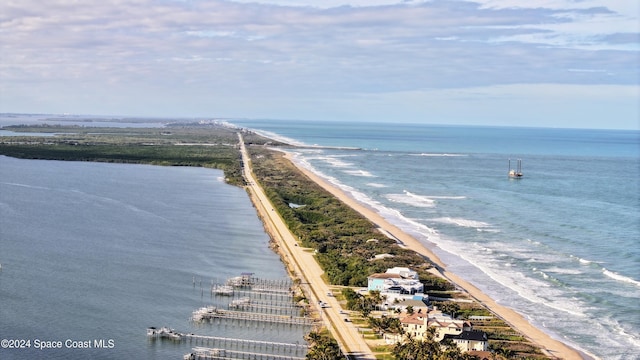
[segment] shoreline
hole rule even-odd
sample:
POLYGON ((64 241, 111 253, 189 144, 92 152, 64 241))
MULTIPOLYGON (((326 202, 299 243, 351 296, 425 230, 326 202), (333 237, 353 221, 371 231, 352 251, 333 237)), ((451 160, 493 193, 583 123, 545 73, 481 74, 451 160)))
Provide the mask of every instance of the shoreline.
POLYGON ((592 357, 565 344, 530 324, 522 315, 507 307, 500 305, 472 284, 453 273, 446 270, 446 266, 435 253, 417 240, 385 219, 373 209, 360 203, 345 192, 313 172, 297 163, 289 153, 284 152, 284 157, 311 180, 316 183, 341 201, 358 212, 382 230, 397 239, 400 245, 428 258, 434 265, 438 275, 451 282, 463 290, 480 304, 502 319, 549 355, 562 359, 575 360, 593 359, 592 357))

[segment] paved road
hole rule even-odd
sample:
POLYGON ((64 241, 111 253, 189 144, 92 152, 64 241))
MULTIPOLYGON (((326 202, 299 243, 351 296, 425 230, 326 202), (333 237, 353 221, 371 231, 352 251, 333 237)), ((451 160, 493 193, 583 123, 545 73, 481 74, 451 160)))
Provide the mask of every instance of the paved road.
POLYGON ((262 189, 258 184, 253 176, 250 157, 249 157, 241 134, 238 133, 244 167, 244 175, 255 206, 262 217, 266 227, 280 247, 286 262, 291 263, 296 273, 306 287, 305 291, 310 301, 318 307, 323 321, 339 344, 344 353, 350 355, 354 358, 364 360, 375 360, 375 357, 356 327, 353 323, 345 321, 346 315, 340 314, 340 306, 335 297, 329 296, 330 288, 322 279, 323 272, 313 256, 313 251, 300 247, 295 237, 289 230, 280 216, 275 210, 262 189), (327 303, 329 307, 321 309, 318 305, 319 300, 327 303))

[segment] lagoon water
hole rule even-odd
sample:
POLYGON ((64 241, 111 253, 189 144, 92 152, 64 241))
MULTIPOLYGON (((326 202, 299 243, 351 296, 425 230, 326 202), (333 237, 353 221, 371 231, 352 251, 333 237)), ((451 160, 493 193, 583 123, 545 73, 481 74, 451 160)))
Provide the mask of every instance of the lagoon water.
POLYGON ((598 358, 607 359, 640 359, 640 294, 640 131, 630 131, 380 124, 260 120, 234 120, 232 124, 253 129, 272 137, 298 144, 362 148, 358 150, 309 148, 292 150, 297 161, 328 179, 433 249, 448 265, 451 271, 469 280, 500 303, 513 308, 554 337, 598 358), (512 180, 507 177, 509 159, 523 159, 524 179, 512 180))
POLYGON ((198 168, 29 160, 21 160, 0 156, 0 329, 0 339, 30 339, 30 349, 0 349, 0 359, 179 359, 190 350, 191 346, 146 341, 147 326, 169 326, 181 331, 207 335, 285 342, 303 342, 303 331, 275 326, 196 326, 188 321, 192 311, 211 302, 209 290, 211 280, 219 282, 243 272, 254 272, 259 278, 286 279, 287 275, 279 258, 268 246, 268 238, 245 191, 223 183, 221 171, 198 168), (111 349, 69 349, 35 350, 35 341, 90 341, 113 340, 111 349))

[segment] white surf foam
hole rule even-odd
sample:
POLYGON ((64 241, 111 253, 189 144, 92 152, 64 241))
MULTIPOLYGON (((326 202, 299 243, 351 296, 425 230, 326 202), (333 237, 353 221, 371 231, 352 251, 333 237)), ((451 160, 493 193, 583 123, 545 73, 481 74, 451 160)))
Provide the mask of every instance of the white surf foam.
POLYGON ((52 190, 51 188, 39 186, 27 185, 29 184, 14 183, 2 182, 2 184, 11 186, 29 188, 29 189, 48 190, 52 190))
POLYGON ((585 259, 579 258, 578 257, 578 261, 582 264, 587 265, 592 263, 593 262, 585 259))
POLYGON ((419 153, 417 154, 409 154, 410 156, 414 156, 433 157, 465 157, 469 155, 464 154, 459 154, 439 153, 419 153))
POLYGON ((421 196, 413 196, 409 193, 405 191, 403 194, 387 194, 386 198, 394 202, 410 205, 416 207, 435 207, 436 201, 427 197, 421 196))
POLYGON ((364 170, 344 170, 343 172, 347 173, 347 174, 355 176, 368 177, 376 177, 376 176, 369 172, 364 170))
POLYGON ((490 228, 493 226, 490 224, 485 222, 472 220, 468 219, 458 218, 447 217, 438 218, 430 219, 432 221, 440 223, 456 225, 462 227, 482 229, 486 228, 490 228))
POLYGON ((402 194, 387 194, 386 198, 392 201, 409 205, 416 207, 434 207, 436 204, 436 200, 443 199, 447 199, 458 200, 467 198, 464 196, 428 196, 416 194, 406 190, 404 190, 402 194))
MULTIPOLYGON (((292 145, 301 146, 307 146, 309 145, 304 143, 304 142, 283 136, 276 133, 264 130, 254 129, 251 128, 250 130, 255 133, 264 137, 278 141, 284 143, 292 145)), ((229 123, 233 126, 237 126, 236 125, 229 123)))
POLYGON ((354 165, 351 163, 344 161, 340 159, 340 156, 326 156, 324 157, 319 157, 319 159, 325 162, 334 167, 342 168, 346 167, 350 167, 354 165))
POLYGON ((370 187, 377 188, 383 188, 388 187, 387 185, 378 183, 367 183, 366 185, 370 187))
POLYGON ((640 281, 638 281, 634 279, 617 273, 606 269, 607 268, 603 268, 603 274, 612 279, 622 282, 627 283, 640 287, 640 281))
POLYGON ((496 233, 500 233, 501 231, 501 230, 489 228, 490 229, 484 228, 477 228, 476 230, 479 232, 485 232, 496 233))
POLYGON ((571 275, 577 275, 585 273, 582 270, 578 269, 572 269, 556 267, 548 267, 550 268, 545 268, 544 271, 550 273, 562 274, 571 275))

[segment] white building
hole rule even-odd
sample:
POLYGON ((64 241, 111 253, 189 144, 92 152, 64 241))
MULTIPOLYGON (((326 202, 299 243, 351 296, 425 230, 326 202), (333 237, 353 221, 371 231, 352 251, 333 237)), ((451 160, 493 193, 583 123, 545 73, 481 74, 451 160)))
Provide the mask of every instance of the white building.
POLYGON ((391 274, 396 274, 405 279, 411 279, 418 280, 418 274, 417 272, 405 267, 393 267, 395 268, 388 269, 387 268, 386 273, 391 274))
POLYGON ((396 274, 384 273, 380 274, 373 274, 368 277, 368 291, 378 291, 382 293, 387 292, 394 292, 408 294, 422 293, 424 289, 424 285, 417 280, 403 278, 396 274))
POLYGON ((368 291, 378 291, 382 293, 387 292, 396 292, 402 294, 411 294, 422 293, 424 289, 424 285, 418 280, 418 273, 407 268, 396 267, 396 268, 389 269, 384 273, 371 274, 368 278, 368 291))
POLYGON ((401 323, 404 329, 406 334, 410 334, 415 338, 421 340, 427 338, 427 329, 431 327, 435 329, 434 336, 434 340, 440 341, 446 337, 457 336, 472 330, 471 324, 465 321, 452 318, 438 311, 424 312, 420 313, 416 312, 401 319, 401 323))
POLYGON ((445 335, 444 338, 448 338, 452 340, 462 352, 475 351, 487 351, 488 347, 488 338, 486 333, 482 331, 464 331, 457 335, 445 335))

